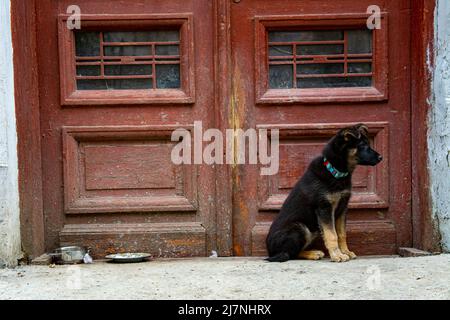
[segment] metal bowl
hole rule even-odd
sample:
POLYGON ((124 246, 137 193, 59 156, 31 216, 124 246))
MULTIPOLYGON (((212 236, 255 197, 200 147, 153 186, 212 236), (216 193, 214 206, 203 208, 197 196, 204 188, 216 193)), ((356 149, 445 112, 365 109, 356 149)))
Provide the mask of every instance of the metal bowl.
POLYGON ((54 263, 61 264, 74 264, 83 263, 83 259, 85 255, 87 252, 85 248, 77 246, 68 246, 66 247, 62 247, 58 248, 52 253, 50 255, 52 258, 54 263))

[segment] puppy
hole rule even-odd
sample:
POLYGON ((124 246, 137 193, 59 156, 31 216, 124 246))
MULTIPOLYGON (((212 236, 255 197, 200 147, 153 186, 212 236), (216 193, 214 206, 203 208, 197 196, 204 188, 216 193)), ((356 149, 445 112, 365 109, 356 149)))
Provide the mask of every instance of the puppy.
POLYGON ((337 262, 343 262, 356 258, 355 254, 348 249, 346 238, 346 215, 351 194, 351 184, 352 173, 357 165, 365 165, 374 166, 382 160, 382 156, 370 147, 368 135, 368 127, 362 124, 341 129, 329 142, 323 150, 322 155, 313 160, 304 174, 294 187, 285 201, 279 214, 272 224, 266 242, 269 258, 265 259, 271 262, 282 262, 292 259, 301 258, 313 260, 321 259, 325 255, 321 250, 306 250, 316 237, 321 234, 332 261, 337 262))

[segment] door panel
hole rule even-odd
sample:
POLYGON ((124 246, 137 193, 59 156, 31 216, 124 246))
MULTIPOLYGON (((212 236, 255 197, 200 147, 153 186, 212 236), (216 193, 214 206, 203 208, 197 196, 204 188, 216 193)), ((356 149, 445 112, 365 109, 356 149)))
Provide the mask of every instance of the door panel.
POLYGON ((67 29, 67 8, 74 2, 62 0, 38 0, 38 49, 40 91, 44 203, 46 238, 46 251, 62 245, 83 245, 91 247, 94 257, 99 258, 108 253, 122 251, 147 251, 156 256, 203 256, 216 246, 215 209, 214 168, 202 165, 174 165, 170 157, 172 148, 171 133, 176 127, 191 130, 195 120, 201 120, 204 128, 214 127, 214 91, 213 44, 214 28, 213 5, 211 1, 150 1, 144 0, 111 2, 82 0, 77 2, 81 10, 81 30, 67 29))
POLYGON ((280 170, 275 176, 261 177, 256 166, 240 166, 236 168, 233 195, 233 227, 234 251, 236 255, 265 255, 265 237, 272 221, 290 190, 303 173, 311 159, 318 155, 326 142, 342 127, 361 122, 368 124, 372 143, 385 159, 375 168, 359 167, 356 171, 353 180, 354 185, 348 220, 349 243, 357 254, 391 254, 396 252, 397 246, 411 245, 410 124, 409 52, 409 1, 291 1, 247 0, 231 4, 231 42, 233 94, 235 121, 240 128, 275 128, 280 130, 280 170), (367 30, 367 8, 371 5, 379 5, 381 9, 381 29, 367 30))

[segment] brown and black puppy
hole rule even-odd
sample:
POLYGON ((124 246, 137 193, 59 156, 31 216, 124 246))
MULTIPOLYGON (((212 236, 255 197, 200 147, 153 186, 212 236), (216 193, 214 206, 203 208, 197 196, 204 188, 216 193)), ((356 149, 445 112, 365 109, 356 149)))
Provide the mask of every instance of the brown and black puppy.
POLYGON ((357 256, 347 248, 345 223, 348 204, 351 194, 352 182, 351 184, 352 173, 357 165, 367 165, 374 166, 382 160, 382 156, 370 147, 368 135, 368 129, 363 123, 340 130, 323 149, 322 155, 314 159, 310 164, 306 172, 296 184, 285 201, 278 216, 274 221, 267 236, 266 243, 269 255, 268 262, 282 262, 292 259, 301 258, 317 260, 323 258, 324 252, 317 250, 305 251, 319 234, 321 234, 332 261, 339 262, 347 261, 357 256))

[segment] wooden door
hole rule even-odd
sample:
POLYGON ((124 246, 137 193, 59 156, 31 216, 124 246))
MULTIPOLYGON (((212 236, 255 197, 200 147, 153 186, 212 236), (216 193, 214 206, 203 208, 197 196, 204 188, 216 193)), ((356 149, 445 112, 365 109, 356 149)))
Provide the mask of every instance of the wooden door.
POLYGON ((252 165, 236 167, 233 195, 233 229, 234 251, 235 255, 265 255, 265 238, 271 223, 293 185, 303 173, 310 160, 319 155, 323 146, 341 127, 360 122, 367 124, 374 147, 384 156, 383 162, 375 167, 358 167, 353 178, 354 188, 350 206, 348 229, 350 247, 358 254, 394 254, 398 246, 411 245, 411 221, 410 74, 409 1, 337 1, 333 0, 301 1, 244 0, 231 3, 232 106, 235 124, 242 128, 274 128, 280 130, 280 166, 278 174, 271 176, 259 176, 259 167, 252 165), (367 9, 373 5, 379 6, 381 29, 367 28, 367 9))
POLYGON ((95 257, 118 251, 148 251, 157 256, 204 256, 214 249, 227 256, 232 234, 235 255, 265 255, 264 238, 285 197, 308 163, 339 128, 357 122, 367 123, 375 147, 386 159, 376 168, 359 167, 354 178, 354 194, 350 205, 349 242, 357 254, 393 254, 397 247, 411 244, 411 197, 409 1, 317 1, 223 0, 159 1, 143 0, 110 2, 81 0, 77 3, 81 11, 81 30, 68 28, 72 18, 67 12, 72 3, 66 0, 37 0, 37 51, 39 75, 40 122, 42 145, 43 194, 46 251, 61 245, 77 244, 90 246, 95 257), (174 165, 170 158, 172 131, 178 127, 192 131, 194 121, 202 121, 203 128, 280 129, 280 169, 275 176, 261 176, 256 165, 219 166, 197 165, 174 165), (379 5, 381 29, 367 30, 367 8, 371 5, 379 5), (233 215, 232 227, 228 220, 231 204, 233 215), (229 13, 230 29, 226 28, 229 13))
POLYGON ((132 251, 147 251, 157 256, 203 256, 216 247, 216 241, 220 240, 215 231, 215 189, 214 168, 206 165, 174 165, 171 160, 172 141, 171 134, 176 127, 191 130, 195 120, 202 121, 203 128, 215 127, 214 110, 215 106, 213 57, 214 31, 213 3, 207 0, 167 1, 136 0, 132 1, 114 1, 80 0, 76 2, 81 12, 81 29, 71 29, 68 25, 76 26, 72 9, 73 1, 37 0, 37 31, 43 174, 43 194, 45 221, 46 251, 62 245, 83 245, 91 247, 95 257, 102 257, 109 252, 132 251))

